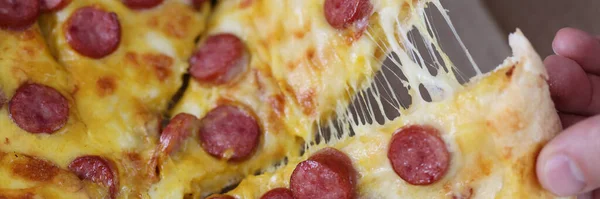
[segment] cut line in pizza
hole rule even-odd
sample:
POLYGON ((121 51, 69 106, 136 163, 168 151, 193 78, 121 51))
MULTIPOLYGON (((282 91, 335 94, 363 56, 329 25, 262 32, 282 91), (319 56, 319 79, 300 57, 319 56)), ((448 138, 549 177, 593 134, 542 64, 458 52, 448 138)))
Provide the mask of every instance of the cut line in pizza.
POLYGON ((508 38, 514 54, 489 73, 482 73, 457 34, 441 2, 436 0, 224 0, 215 2, 199 0, 36 0, 0 1, 0 40, 0 120, 0 198, 395 198, 558 198, 541 187, 535 175, 535 159, 544 144, 562 129, 548 89, 547 76, 540 57, 519 29, 508 38), (467 57, 476 76, 468 80, 452 62, 439 43, 439 35, 428 12, 439 12, 467 57))

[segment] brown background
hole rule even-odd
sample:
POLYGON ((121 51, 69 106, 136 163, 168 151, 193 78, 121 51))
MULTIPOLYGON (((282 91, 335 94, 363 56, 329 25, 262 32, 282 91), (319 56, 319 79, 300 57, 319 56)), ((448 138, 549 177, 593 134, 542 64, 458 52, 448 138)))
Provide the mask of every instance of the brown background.
MULTIPOLYGON (((600 0, 441 0, 442 4, 447 8, 459 34, 471 52, 479 66, 485 70, 489 70, 500 63, 509 53, 506 37, 517 28, 521 29, 530 40, 542 58, 552 53, 551 44, 555 34, 561 27, 573 27, 582 29, 600 35, 600 0)), ((446 50, 457 66, 461 68, 468 63, 465 58, 461 57, 461 52, 456 48, 456 44, 452 38, 442 38, 442 44, 446 43, 446 50)), ((442 23, 437 23, 439 27, 447 26, 442 23)))

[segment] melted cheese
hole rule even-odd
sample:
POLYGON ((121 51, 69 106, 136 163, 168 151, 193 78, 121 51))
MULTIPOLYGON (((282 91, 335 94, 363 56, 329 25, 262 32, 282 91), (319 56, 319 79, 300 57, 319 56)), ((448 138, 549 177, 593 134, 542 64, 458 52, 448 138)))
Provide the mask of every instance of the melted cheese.
POLYGON ((357 185, 360 198, 547 198, 553 198, 553 195, 543 190, 535 178, 534 164, 537 152, 543 143, 550 139, 556 132, 538 132, 527 129, 549 124, 559 125, 555 113, 539 112, 535 110, 545 110, 552 111, 552 105, 544 78, 545 72, 538 57, 524 37, 519 33, 511 37, 513 47, 527 53, 521 53, 515 50, 516 55, 491 74, 475 80, 465 87, 457 87, 455 95, 438 102, 420 104, 410 114, 399 117, 384 124, 346 124, 357 134, 352 137, 345 136, 340 139, 324 144, 312 146, 304 157, 294 159, 286 166, 274 172, 248 178, 229 194, 242 198, 258 198, 268 190, 279 187, 289 187, 289 177, 298 163, 323 147, 332 146, 346 153, 351 159, 360 177, 357 185), (407 124, 425 124, 434 126, 440 131, 451 155, 451 165, 448 171, 440 181, 428 186, 413 186, 402 180, 393 170, 387 156, 389 141, 396 130, 407 124), (538 103, 533 104, 515 99, 525 97, 538 103), (554 122, 547 123, 548 119, 554 122))
MULTIPOLYGON (((59 177, 54 177, 52 182, 47 183, 25 179, 14 174, 12 166, 18 159, 18 155, 26 154, 42 158, 65 169, 73 158, 82 153, 98 153, 99 151, 89 145, 86 138, 87 127, 82 122, 76 109, 70 108, 69 119, 64 127, 51 135, 41 134, 37 135, 29 133, 19 128, 10 117, 8 111, 8 103, 0 108, 0 137, 2 141, 0 145, 0 158, 2 162, 0 168, 0 196, 12 197, 33 195, 49 198, 56 198, 60 196, 66 198, 84 198, 88 196, 84 193, 77 192, 81 187, 67 187, 73 183, 81 183, 77 178, 62 171, 59 177), (68 181, 61 181, 61 176, 72 176, 68 181), (4 152, 11 152, 9 155, 4 152)), ((4 38, 0 45, 0 49, 5 49, 0 59, 0 88, 9 99, 20 85, 27 82, 33 82, 49 86, 55 89, 68 99, 70 107, 74 107, 74 101, 70 94, 75 90, 72 79, 68 72, 53 60, 44 42, 38 26, 34 25, 31 29, 21 32, 0 31, 0 38, 4 38)))
POLYGON ((126 7, 119 1, 100 1, 87 0, 71 2, 68 7, 53 15, 43 16, 42 24, 47 35, 49 43, 60 63, 66 67, 75 80, 78 89, 74 96, 77 100, 78 108, 84 121, 92 131, 88 134, 104 149, 104 153, 121 153, 129 151, 140 152, 154 148, 153 142, 159 132, 157 128, 160 118, 171 98, 183 83, 181 77, 188 67, 187 60, 193 48, 194 38, 203 31, 207 10, 196 12, 190 5, 168 1, 153 9, 142 11, 133 11, 126 7), (71 14, 80 7, 94 5, 117 14, 121 25, 122 35, 121 42, 117 50, 103 59, 92 59, 80 55, 67 44, 63 27, 71 14))
MULTIPOLYGON (((67 126, 52 135, 33 135, 18 128, 9 117, 6 108, 0 108, 0 135, 10 140, 10 144, 0 144, 0 150, 42 157, 64 169, 74 158, 84 154, 102 155, 117 162, 120 175, 120 197, 167 198, 203 197, 244 179, 230 194, 240 198, 257 198, 271 188, 289 186, 289 177, 296 164, 324 146, 334 146, 349 155, 360 175, 359 194, 365 198, 450 198, 454 197, 501 198, 547 198, 552 196, 540 188, 533 173, 534 158, 541 145, 555 133, 543 131, 541 119, 557 119, 555 113, 547 118, 534 117, 535 109, 552 110, 546 85, 541 77, 546 76, 539 59, 525 38, 517 34, 511 38, 516 57, 507 60, 503 67, 465 87, 459 84, 451 70, 438 70, 437 76, 431 75, 408 32, 415 29, 423 37, 428 51, 442 56, 433 64, 452 67, 450 60, 441 50, 424 10, 427 5, 435 5, 450 25, 450 21, 439 1, 372 0, 374 12, 364 33, 335 30, 324 19, 323 0, 286 1, 274 0, 253 1, 243 0, 220 1, 211 19, 206 22, 209 6, 204 6, 201 12, 193 11, 189 0, 166 1, 155 9, 132 12, 118 1, 78 0, 59 12, 43 15, 40 25, 49 46, 47 47, 37 25, 24 32, 0 31, 0 38, 10 38, 0 42, 0 49, 10 49, 0 56, 0 86, 9 98, 20 84, 29 81, 38 82, 55 88, 70 100, 71 110, 67 126), (236 34, 244 41, 250 54, 249 70, 231 84, 220 86, 202 85, 192 79, 183 97, 171 114, 186 112, 201 117, 220 103, 232 102, 253 110, 263 132, 258 149, 249 160, 234 164, 211 157, 200 146, 195 135, 185 141, 180 150, 160 164, 160 180, 150 186, 145 174, 146 164, 156 148, 160 117, 166 110, 168 102, 182 84, 181 77, 187 69, 187 60, 194 48, 194 38, 204 31, 204 23, 208 23, 207 35, 225 32, 236 34), (409 185, 394 174, 386 155, 388 142, 394 131, 406 124, 430 124, 440 129, 452 155, 451 168, 442 181, 430 186, 418 187, 409 185), (354 123, 356 115, 348 114, 347 108, 356 93, 368 88, 388 52, 394 52, 398 58, 395 62, 407 78, 404 84, 412 98, 412 106, 407 109, 398 107, 401 117, 378 124, 354 123), (64 36, 64 23, 76 9, 88 5, 95 5, 118 14, 123 33, 120 47, 112 54, 102 59, 91 59, 82 56, 69 47, 64 36), (342 136, 306 148, 305 156, 299 156, 303 142, 310 143, 324 126, 342 136), (424 86, 435 99, 429 104, 421 98, 420 84, 424 86), (290 160, 286 166, 272 167, 286 157, 290 160), (532 105, 526 110, 515 110, 512 106, 532 105), (526 97, 543 103, 528 105, 526 97), (515 70, 513 77, 507 76, 508 70, 515 70), (340 123, 341 128, 333 125, 334 121, 340 123)), ((0 179, 17 179, 6 183, 0 182, 0 192, 11 194, 34 193, 54 199, 58 193, 81 194, 56 186, 37 186, 14 176, 4 168, 0 166, 0 179)), ((105 197, 107 192, 91 183, 84 183, 88 197, 105 197)), ((375 97, 378 108, 383 109, 380 90, 375 89, 369 94, 375 97)), ((373 110, 367 110, 368 116, 374 118, 373 110)))
MULTIPOLYGON (((267 128, 260 147, 281 150, 280 155, 272 156, 273 150, 258 151, 250 161, 235 165, 223 164, 205 154, 195 140, 188 140, 184 151, 162 168, 173 170, 175 174, 165 171, 161 181, 155 188, 154 198, 171 197, 180 197, 186 193, 203 196, 238 180, 245 175, 251 175, 254 170, 263 170, 286 154, 292 161, 288 166, 262 176, 248 176, 233 193, 242 198, 254 198, 271 188, 287 186, 289 175, 296 163, 305 158, 294 158, 298 145, 281 145, 296 135, 306 142, 315 140, 315 129, 326 127, 342 135, 342 139, 329 142, 347 153, 359 165, 362 176, 360 188, 365 197, 386 198, 428 196, 434 197, 470 194, 473 189, 475 194, 499 195, 506 177, 512 173, 503 169, 510 166, 494 161, 501 158, 498 149, 478 150, 478 146, 468 145, 477 137, 481 137, 480 146, 493 145, 496 141, 486 133, 485 117, 475 117, 474 112, 485 113, 487 109, 469 104, 477 102, 488 107, 491 101, 473 101, 461 99, 469 95, 473 100, 479 96, 498 96, 497 90, 490 87, 482 91, 464 91, 451 70, 439 70, 435 77, 423 65, 423 58, 408 36, 409 30, 416 29, 423 38, 430 53, 437 52, 442 58, 435 63, 440 69, 442 64, 452 67, 450 60, 441 50, 433 33, 428 31, 431 27, 424 10, 427 5, 433 5, 443 12, 439 2, 377 0, 372 1, 374 13, 365 32, 361 36, 355 32, 335 30, 325 20, 322 0, 296 1, 240 1, 220 1, 209 23, 208 35, 226 32, 238 35, 248 46, 251 56, 251 71, 260 71, 261 75, 244 74, 242 79, 226 86, 203 85, 193 81, 173 113, 186 112, 201 117, 223 98, 247 105, 258 112, 260 120, 272 124, 283 124, 277 137, 271 137, 272 131, 267 128), (453 166, 444 184, 422 188, 410 187, 396 177, 390 167, 385 155, 387 141, 393 132, 406 123, 431 123, 447 133, 443 136, 453 151, 453 166), (395 63, 407 77, 405 84, 409 89, 413 105, 408 109, 398 109, 405 116, 393 121, 387 121, 382 127, 375 124, 363 126, 353 123, 353 117, 345 112, 355 92, 368 88, 381 65, 381 61, 391 50, 399 57, 395 63), (284 94, 284 114, 280 119, 264 117, 264 113, 272 111, 269 101, 253 82, 258 81, 275 82, 277 86, 268 89, 271 96, 284 94), (423 100, 419 88, 422 83, 440 104, 430 104, 423 100), (342 124, 342 129, 336 129, 329 118, 335 114, 338 122, 342 124), (357 137, 348 137, 351 128, 355 130, 357 137), (399 188, 394 191, 387 190, 390 186, 399 188)), ((318 145, 307 148, 310 152, 323 146, 318 145)), ((373 91, 372 95, 379 99, 380 91, 373 91)), ((498 83, 483 83, 483 85, 502 86, 498 83)), ((377 104, 382 108, 382 102, 377 99, 377 104)), ((539 186, 533 186, 539 194, 539 186)), ((441 14, 448 20, 446 13, 441 14)))
MULTIPOLYGON (((139 197, 147 197, 149 181, 146 176, 150 173, 145 166, 156 148, 162 117, 171 99, 182 84, 182 76, 188 69, 187 59, 192 53, 195 38, 204 30, 210 7, 207 2, 202 11, 197 11, 186 1, 166 1, 156 8, 140 11, 133 11, 124 6, 120 1, 78 0, 70 3, 67 7, 56 13, 48 13, 42 16, 39 24, 23 32, 0 31, 1 45, 4 53, 0 57, 0 86, 9 99, 20 84, 27 82, 35 82, 54 87, 69 100, 70 110, 69 120, 64 128, 51 135, 36 135, 23 131, 12 122, 6 108, 0 109, 0 136, 11 144, 0 144, 0 151, 16 152, 46 159, 65 169, 74 158, 84 155, 99 155, 116 162, 120 180, 120 198, 139 197), (67 44, 64 31, 65 23, 73 12, 79 8, 90 5, 98 6, 108 11, 115 12, 118 16, 122 32, 121 44, 116 51, 102 59, 92 59, 80 55, 67 44)), ((87 191, 94 197, 99 197, 91 193, 100 191, 87 191)), ((92 183, 86 187, 97 186, 92 183)))
POLYGON ((207 35, 223 33, 229 33, 237 35, 245 44, 250 57, 248 67, 238 78, 225 85, 202 84, 191 78, 189 86, 184 95, 173 111, 173 115, 182 112, 187 112, 201 118, 208 112, 217 106, 224 103, 232 103, 252 110, 261 128, 261 140, 254 154, 249 159, 239 163, 232 163, 212 157, 202 149, 196 136, 188 139, 182 149, 161 166, 161 180, 153 186, 151 194, 152 198, 181 198, 187 194, 191 194, 195 197, 204 197, 213 193, 217 193, 226 186, 235 184, 246 176, 262 171, 283 160, 287 156, 298 157, 303 142, 293 134, 289 133, 292 126, 287 126, 282 118, 293 115, 285 104, 286 99, 272 76, 270 63, 266 61, 269 55, 260 53, 267 50, 256 39, 257 30, 248 24, 253 22, 249 16, 255 14, 250 8, 239 10, 235 1, 227 1, 220 4, 209 23, 207 35))

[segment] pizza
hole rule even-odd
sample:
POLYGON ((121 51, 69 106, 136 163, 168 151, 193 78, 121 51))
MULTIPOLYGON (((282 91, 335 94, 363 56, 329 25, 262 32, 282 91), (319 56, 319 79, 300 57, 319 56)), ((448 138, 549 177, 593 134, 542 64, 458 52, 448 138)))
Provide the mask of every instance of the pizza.
MULTIPOLYGON (((2 152, 26 155, 46 161, 58 168, 69 171, 90 186, 83 186, 90 198, 147 197, 148 189, 156 179, 155 169, 147 164, 152 160, 159 139, 162 120, 171 99, 183 83, 182 76, 187 70, 187 58, 192 52, 194 41, 203 31, 210 8, 209 2, 197 1, 156 1, 152 6, 145 1, 40 1, 52 9, 45 9, 38 0, 28 1, 1 1, 0 7, 11 11, 6 15, 2 15, 2 61, 2 92, 7 100, 2 109, 2 138, 7 141, 0 147, 2 152), (34 20, 26 19, 29 15, 34 16, 34 20)), ((25 193, 47 198, 55 198, 36 189, 49 183, 19 182, 8 177, 2 189, 21 190, 25 193)), ((29 171, 34 176, 41 172, 37 167, 31 167, 29 171)), ((54 176, 44 177, 49 182, 54 176)))
POLYGON ((432 0, 232 0, 211 2, 203 0, 0 0, 0 84, 0 198, 406 198, 556 198, 537 182, 534 166, 538 152, 561 128, 546 82, 547 75, 540 58, 520 31, 511 35, 509 40, 514 55, 489 74, 480 74, 462 86, 457 79, 456 68, 442 50, 425 11, 429 7, 438 10, 449 21, 441 2, 432 0), (383 99, 382 92, 399 92, 388 81, 378 82, 374 76, 389 69, 381 63, 389 56, 402 73, 396 76, 408 91, 411 105, 403 106, 400 99, 383 99), (385 117, 381 123, 374 119, 375 111, 384 112, 384 103, 397 104, 392 111, 400 117, 385 117), (418 33, 426 45, 426 51, 419 50, 408 32, 418 33), (359 112, 350 110, 354 100, 373 105, 359 112), (436 54, 428 64, 422 53, 436 54))

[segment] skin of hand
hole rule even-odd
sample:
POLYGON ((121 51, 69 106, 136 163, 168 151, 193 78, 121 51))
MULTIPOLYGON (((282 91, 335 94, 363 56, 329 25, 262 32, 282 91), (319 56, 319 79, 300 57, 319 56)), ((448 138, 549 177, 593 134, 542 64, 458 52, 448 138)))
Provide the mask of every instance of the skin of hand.
POLYGON ((564 131, 546 145, 538 156, 536 170, 539 180, 543 187, 559 196, 577 196, 584 199, 591 198, 600 199, 600 81, 600 37, 594 36, 586 32, 572 28, 566 28, 559 30, 553 42, 553 49, 556 55, 552 55, 543 60, 549 74, 549 81, 551 95, 557 109, 564 128, 564 131))

